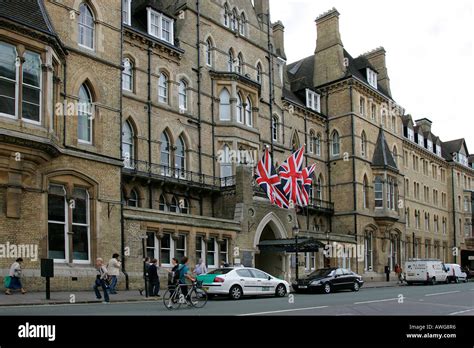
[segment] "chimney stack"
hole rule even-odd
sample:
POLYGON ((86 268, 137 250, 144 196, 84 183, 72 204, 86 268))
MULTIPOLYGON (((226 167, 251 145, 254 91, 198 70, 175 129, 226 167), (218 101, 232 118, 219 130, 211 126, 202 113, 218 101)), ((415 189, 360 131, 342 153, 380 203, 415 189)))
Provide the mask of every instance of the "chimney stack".
POLYGON ((383 88, 388 94, 391 98, 390 81, 387 71, 386 62, 386 52, 383 47, 379 47, 375 49, 364 54, 364 55, 377 71, 378 73, 377 80, 377 84, 383 88))
POLYGON ((273 34, 274 48, 277 55, 285 60, 286 60, 286 57, 284 49, 284 27, 281 21, 277 21, 276 23, 273 23, 272 28, 273 34))
POLYGON ((422 118, 422 119, 415 120, 415 124, 420 127, 423 132, 431 132, 431 129, 432 121, 426 118, 422 118))
POLYGON ((332 9, 316 18, 317 39, 315 53, 315 64, 313 80, 315 86, 316 86, 342 78, 345 74, 346 69, 344 65, 344 54, 342 41, 340 36, 339 25, 339 13, 334 7, 332 9))

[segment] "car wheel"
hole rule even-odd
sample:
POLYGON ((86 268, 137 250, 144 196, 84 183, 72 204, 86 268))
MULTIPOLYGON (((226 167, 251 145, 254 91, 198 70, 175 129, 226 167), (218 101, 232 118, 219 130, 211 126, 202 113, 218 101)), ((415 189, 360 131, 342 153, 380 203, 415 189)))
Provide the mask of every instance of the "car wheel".
POLYGON ((431 281, 430 284, 432 285, 436 285, 436 279, 434 276, 432 279, 431 277, 431 281))
POLYGON ((358 281, 355 281, 351 290, 353 291, 357 291, 355 292, 359 291, 360 287, 358 281))
POLYGON ((242 294, 242 289, 239 285, 235 285, 233 286, 232 286, 229 292, 230 297, 234 300, 238 300, 242 297, 243 293, 242 294))
POLYGON ((284 284, 280 284, 276 287, 275 296, 280 297, 284 297, 286 295, 286 291, 287 292, 285 287, 284 284))
POLYGON ((330 283, 325 283, 323 289, 324 293, 328 294, 331 293, 332 289, 330 283))
POLYGON ((445 283, 448 284, 450 283, 450 281, 449 277, 447 277, 445 283))

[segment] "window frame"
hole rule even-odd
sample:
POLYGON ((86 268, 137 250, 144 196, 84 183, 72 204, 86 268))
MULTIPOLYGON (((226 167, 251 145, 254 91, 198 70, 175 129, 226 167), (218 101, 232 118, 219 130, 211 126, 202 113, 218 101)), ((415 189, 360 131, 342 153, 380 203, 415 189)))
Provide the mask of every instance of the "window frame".
POLYGON ((167 16, 160 12, 153 10, 151 7, 147 7, 147 33, 152 36, 160 40, 168 43, 174 46, 174 19, 167 16), (167 22, 169 25, 169 31, 164 30, 163 22, 167 22), (166 31, 169 35, 169 40, 165 38, 163 34, 166 31), (152 23, 152 18, 153 18, 158 22, 152 23))
POLYGON ((25 62, 21 63, 22 81, 22 98, 21 102, 22 104, 22 112, 21 119, 22 121, 38 125, 41 125, 42 121, 42 111, 43 103, 42 99, 43 95, 43 73, 41 68, 42 64, 42 60, 40 54, 34 51, 26 50, 23 55, 25 62), (24 64, 27 62, 25 57, 28 53, 35 55, 38 57, 40 65, 39 66, 39 87, 32 85, 24 83, 24 64), (38 108, 38 116, 39 120, 37 121, 26 118, 23 115, 24 108, 23 107, 23 103, 37 105, 32 103, 25 101, 23 90, 24 86, 28 88, 37 90, 39 94, 38 101, 39 101, 38 108))
POLYGON ((124 68, 122 72, 122 90, 128 91, 129 92, 133 92, 134 90, 134 65, 131 59, 127 57, 126 56, 123 60, 123 64, 124 68), (128 77, 129 79, 129 86, 127 87, 124 86, 124 80, 125 82, 124 76, 128 77), (127 70, 125 63, 127 60, 128 62, 129 69, 127 70))
MULTIPOLYGON (((89 12, 92 19, 92 26, 87 25, 87 24, 82 22, 81 19, 81 13, 78 17, 78 44, 79 46, 87 49, 93 51, 95 51, 95 45, 96 47, 95 40, 96 35, 95 18, 94 13, 88 4, 84 2, 82 2, 79 7, 79 13, 83 7, 87 9, 88 13, 89 12), (83 43, 81 43, 81 34, 80 36, 81 29, 80 31, 81 26, 87 28, 92 31, 92 37, 91 44, 92 42, 92 47, 90 47, 83 43)), ((83 36, 84 40, 85 36, 83 36)))
MULTIPOLYGON (((82 85, 81 83, 80 89, 84 88, 89 99, 89 103, 87 109, 88 109, 92 110, 89 112, 85 112, 84 115, 80 115, 83 116, 87 115, 88 117, 88 122, 90 125, 90 141, 82 139, 79 136, 79 121, 78 123, 78 127, 77 132, 78 130, 77 139, 78 143, 82 144, 91 145, 93 144, 93 130, 94 132, 93 125, 93 120, 94 120, 92 111, 94 107, 94 104, 92 95, 91 91, 87 85, 87 84, 83 83, 82 85)), ((79 103, 81 103, 81 100, 79 96, 79 103)), ((79 108, 80 110, 84 110, 84 108, 79 108)), ((79 94, 80 94, 80 90, 79 89, 79 94)), ((78 109, 78 113, 79 115, 79 111, 78 109)))
POLYGON ((122 0, 122 19, 123 24, 130 25, 131 25, 131 1, 133 0, 122 0), (124 13, 127 15, 126 19, 125 21, 124 13), (123 11, 126 6, 127 10, 123 11))

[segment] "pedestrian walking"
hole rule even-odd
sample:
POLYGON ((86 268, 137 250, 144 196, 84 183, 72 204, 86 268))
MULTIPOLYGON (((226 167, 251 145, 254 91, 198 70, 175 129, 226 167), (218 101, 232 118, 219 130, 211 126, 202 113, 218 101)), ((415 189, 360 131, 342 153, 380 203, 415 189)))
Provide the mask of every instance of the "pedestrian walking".
POLYGON ((103 303, 109 303, 109 295, 107 289, 107 278, 108 276, 107 269, 103 264, 103 259, 101 258, 97 258, 96 261, 96 267, 97 273, 95 283, 93 287, 97 299, 101 299, 102 297, 99 288, 102 288, 104 295, 104 299, 103 303))
POLYGON ((114 253, 112 257, 109 261, 107 266, 107 270, 108 274, 111 278, 109 292, 111 294, 117 294, 116 289, 118 278, 119 274, 120 276, 120 271, 121 263, 119 260, 119 254, 115 253, 114 253))
POLYGON ((168 285, 170 286, 174 286, 175 284, 175 280, 174 282, 175 276, 175 275, 179 267, 179 262, 177 258, 172 258, 172 269, 168 271, 168 285))
POLYGON ((188 261, 188 257, 184 256, 181 261, 181 263, 176 271, 179 272, 179 282, 178 282, 181 287, 182 293, 186 298, 188 293, 187 284, 187 280, 194 281, 196 280, 193 277, 189 275, 189 269, 187 265, 188 261))
MULTIPOLYGON (((151 262, 150 264, 151 258, 147 256, 144 260, 144 275, 145 285, 147 284, 148 280, 148 270, 151 264, 151 262)), ((141 296, 142 295, 143 295, 144 288, 139 288, 138 290, 141 296)))
POLYGON ((402 271, 403 271, 400 265, 396 264, 395 267, 395 272, 397 275, 398 280, 397 283, 398 285, 398 283, 403 284, 403 282, 402 271))
POLYGON ((21 280, 22 276, 22 265, 23 259, 21 258, 17 258, 15 262, 11 265, 9 272, 9 282, 7 278, 7 280, 8 284, 4 284, 8 286, 6 286, 5 294, 7 295, 11 295, 12 294, 11 290, 16 290, 20 289, 21 293, 24 294, 26 293, 26 290, 23 288, 21 280))
POLYGON ((197 264, 194 270, 194 274, 197 276, 202 275, 200 274, 205 274, 208 272, 207 269, 207 268, 203 260, 204 259, 199 259, 197 264))
POLYGON ((150 296, 155 297, 159 297, 159 292, 160 286, 158 270, 157 263, 157 259, 152 258, 154 259, 151 260, 150 266, 148 270, 149 284, 149 292, 150 296))

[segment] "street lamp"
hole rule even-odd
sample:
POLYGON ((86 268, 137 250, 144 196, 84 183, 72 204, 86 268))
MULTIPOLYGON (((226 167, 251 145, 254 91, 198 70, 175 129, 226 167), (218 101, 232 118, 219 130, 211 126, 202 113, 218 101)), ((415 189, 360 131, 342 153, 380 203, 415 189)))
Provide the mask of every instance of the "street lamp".
POLYGON ((298 250, 298 239, 299 229, 297 225, 296 224, 293 228, 293 233, 295 237, 295 255, 296 271, 295 276, 296 274, 296 283, 298 283, 299 273, 299 269, 298 250))

